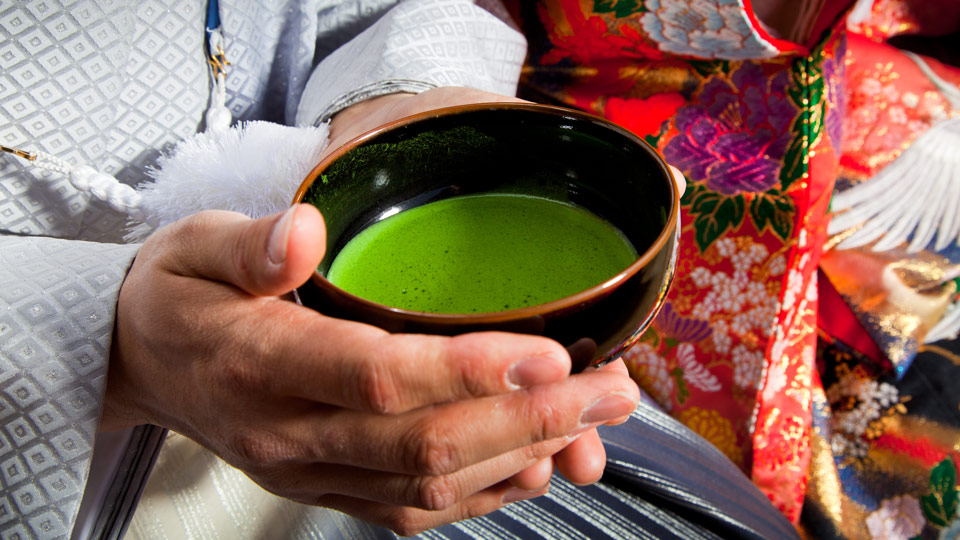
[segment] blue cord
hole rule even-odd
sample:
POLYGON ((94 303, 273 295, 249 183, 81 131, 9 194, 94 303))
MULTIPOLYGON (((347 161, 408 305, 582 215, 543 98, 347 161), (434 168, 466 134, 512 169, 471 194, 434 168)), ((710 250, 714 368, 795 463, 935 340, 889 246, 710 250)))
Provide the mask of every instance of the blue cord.
POLYGON ((206 25, 207 34, 220 28, 221 24, 218 0, 209 0, 208 5, 206 25))

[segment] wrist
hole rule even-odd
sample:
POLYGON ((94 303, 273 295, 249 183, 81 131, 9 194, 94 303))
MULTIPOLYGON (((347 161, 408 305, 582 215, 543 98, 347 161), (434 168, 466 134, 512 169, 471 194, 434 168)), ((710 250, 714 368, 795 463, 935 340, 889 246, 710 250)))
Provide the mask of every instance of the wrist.
POLYGON ((368 99, 350 106, 337 113, 331 118, 329 127, 330 151, 354 137, 380 126, 391 118, 390 113, 398 104, 417 95, 412 93, 404 92, 398 92, 368 99))

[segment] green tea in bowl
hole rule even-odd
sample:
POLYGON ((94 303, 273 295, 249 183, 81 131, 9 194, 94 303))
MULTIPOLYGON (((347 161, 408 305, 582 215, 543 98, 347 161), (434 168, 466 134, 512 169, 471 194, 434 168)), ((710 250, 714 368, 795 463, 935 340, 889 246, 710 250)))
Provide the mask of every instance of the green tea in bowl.
POLYGON ((570 109, 523 103, 488 103, 446 108, 402 119, 358 137, 332 152, 306 178, 292 201, 313 205, 324 215, 327 251, 311 279, 297 289, 297 300, 325 316, 373 324, 389 332, 453 335, 481 331, 504 331, 544 335, 568 347, 575 372, 613 360, 638 339, 662 305, 675 270, 680 197, 667 165, 656 150, 630 132, 603 119, 570 109))
POLYGON ((628 267, 637 257, 637 252, 620 230, 583 208, 543 198, 523 195, 491 193, 448 198, 409 209, 370 225, 347 243, 333 261, 327 274, 327 280, 346 291, 376 303, 412 311, 438 313, 485 313, 534 306, 575 294, 602 282, 628 267))

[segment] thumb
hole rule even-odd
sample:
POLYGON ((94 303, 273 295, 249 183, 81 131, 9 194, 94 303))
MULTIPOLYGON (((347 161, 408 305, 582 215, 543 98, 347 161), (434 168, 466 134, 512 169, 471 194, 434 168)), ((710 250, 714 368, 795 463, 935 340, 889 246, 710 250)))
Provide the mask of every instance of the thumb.
POLYGON ((177 245, 184 249, 175 250, 173 270, 179 274, 229 283, 255 296, 274 296, 284 294, 303 284, 309 278, 324 255, 326 234, 322 216, 314 206, 301 204, 293 206, 284 212, 253 221, 240 215, 226 212, 204 212, 191 217, 174 233, 177 245))

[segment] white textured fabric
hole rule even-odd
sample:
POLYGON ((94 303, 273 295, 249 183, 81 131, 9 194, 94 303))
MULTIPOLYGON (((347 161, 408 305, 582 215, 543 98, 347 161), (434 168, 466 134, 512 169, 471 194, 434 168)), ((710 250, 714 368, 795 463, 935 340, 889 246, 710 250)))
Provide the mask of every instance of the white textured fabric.
MULTIPOLYGON (((77 241, 113 242, 121 239, 127 217, 77 190, 66 176, 35 168, 4 154, 0 160, 0 419, 0 538, 63 538, 69 535, 90 463, 119 286, 138 246, 77 241)), ((45 152, 78 166, 88 165, 133 186, 149 181, 148 168, 156 165, 161 154, 202 129, 210 93, 210 79, 203 51, 205 0, 45 0, 41 2, 0 1, 0 144, 45 152)), ((219 0, 231 75, 226 79, 226 104, 235 119, 282 121, 293 118, 313 63, 367 27, 395 2, 391 0, 219 0)), ((408 46, 402 56, 349 67, 373 70, 357 79, 331 70, 320 80, 335 96, 352 95, 358 80, 378 82, 384 73, 422 88, 446 84, 461 84, 512 94, 523 55, 522 38, 511 30, 497 38, 506 27, 465 0, 417 1, 404 5, 400 13, 419 13, 418 18, 384 19, 406 25, 392 28, 392 39, 427 40, 435 30, 461 36, 457 46, 474 58, 515 57, 511 68, 498 73, 492 64, 469 63, 467 72, 444 71, 443 60, 460 62, 452 50, 408 46), (436 25, 436 16, 449 18, 448 24, 436 25)), ((316 98, 310 103, 325 108, 316 98)))
MULTIPOLYGON (((206 0, 123 0, 74 2, 47 0, 40 2, 0 2, 0 144, 47 152, 78 166, 87 164, 132 186, 149 180, 147 168, 154 165, 161 152, 201 129, 210 94, 210 80, 203 48, 206 0)), ((294 110, 313 63, 318 11, 331 2, 318 0, 220 0, 230 68, 225 104, 237 120, 258 119, 284 123, 285 109, 294 110)), ((101 241, 121 241, 125 216, 75 189, 66 177, 37 169, 9 156, 0 156, 0 231, 101 241)), ((326 26, 337 26, 336 21, 327 21, 326 26)))
MULTIPOLYGON (((162 147, 195 132, 205 105, 208 85, 201 40, 203 29, 202 0, 157 1, 64 2, 49 0, 42 2, 3 2, 0 14, 0 144, 44 151, 76 165, 89 164, 130 184, 146 179, 142 166, 151 163, 162 147)), ((116 242, 125 217, 75 189, 66 177, 34 169, 5 155, 0 160, 0 230, 24 234, 43 235, 116 242)))
POLYGON ((302 94, 295 123, 302 126, 318 125, 340 110, 371 97, 402 91, 418 93, 434 87, 447 86, 464 86, 506 95, 515 95, 520 72, 526 51, 526 42, 523 36, 486 11, 468 2, 453 2, 441 0, 413 0, 401 3, 376 24, 323 60, 314 71, 302 94), (328 83, 332 80, 338 81, 335 86, 328 83))
POLYGON ((111 344, 116 293, 138 246, 91 243, 45 238, 6 237, 0 249, 0 300, 6 309, 0 311, 0 497, 0 537, 53 538, 69 533, 85 483, 98 422, 106 372, 105 359, 111 344))

